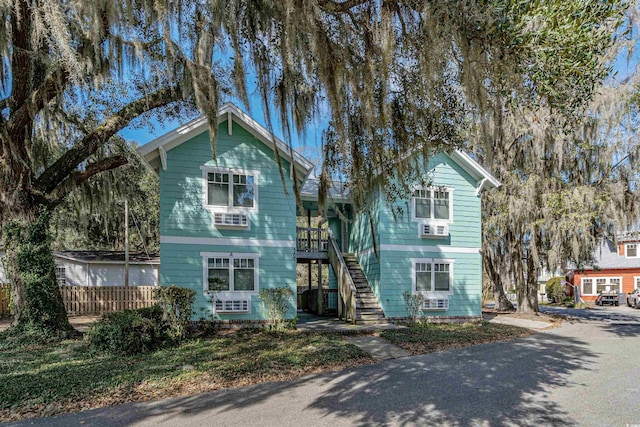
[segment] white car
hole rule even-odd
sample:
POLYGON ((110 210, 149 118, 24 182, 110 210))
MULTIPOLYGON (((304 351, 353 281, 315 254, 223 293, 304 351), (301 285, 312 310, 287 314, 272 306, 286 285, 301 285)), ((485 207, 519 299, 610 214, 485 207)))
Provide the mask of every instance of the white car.
POLYGON ((629 307, 640 308, 640 288, 639 290, 638 288, 633 291, 627 295, 627 304, 629 307))

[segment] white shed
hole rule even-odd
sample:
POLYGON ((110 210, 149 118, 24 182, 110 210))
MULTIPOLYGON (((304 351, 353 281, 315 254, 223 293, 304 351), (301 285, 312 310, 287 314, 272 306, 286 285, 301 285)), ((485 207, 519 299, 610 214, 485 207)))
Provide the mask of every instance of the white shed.
MULTIPOLYGON (((77 286, 124 286, 125 266, 125 257, 124 252, 108 251, 55 251, 54 255, 56 264, 56 276, 60 285, 77 286)), ((156 255, 149 256, 139 253, 131 253, 129 259, 129 286, 146 286, 159 284, 159 276, 160 258, 156 255)), ((6 277, 3 265, 0 262, 0 283, 6 283, 6 277)), ((4 250, 0 250, 0 257, 4 256, 4 250)))

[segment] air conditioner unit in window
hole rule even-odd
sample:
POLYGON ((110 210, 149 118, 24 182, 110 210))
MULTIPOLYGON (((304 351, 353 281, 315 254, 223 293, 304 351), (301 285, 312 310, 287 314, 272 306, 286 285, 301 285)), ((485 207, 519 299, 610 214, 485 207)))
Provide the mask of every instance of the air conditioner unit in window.
POLYGON ((250 299, 217 299, 215 305, 215 309, 216 313, 248 313, 250 310, 250 299))
POLYGON ((244 214, 232 213, 214 213, 214 225, 226 226, 237 227, 248 227, 249 223, 249 219, 248 215, 244 214))
POLYGON ((420 225, 420 237, 445 237, 449 235, 449 229, 447 224, 442 224, 424 223, 420 225))
POLYGON ((424 310, 449 310, 449 302, 448 298, 432 298, 430 299, 426 299, 423 301, 422 308, 424 310))

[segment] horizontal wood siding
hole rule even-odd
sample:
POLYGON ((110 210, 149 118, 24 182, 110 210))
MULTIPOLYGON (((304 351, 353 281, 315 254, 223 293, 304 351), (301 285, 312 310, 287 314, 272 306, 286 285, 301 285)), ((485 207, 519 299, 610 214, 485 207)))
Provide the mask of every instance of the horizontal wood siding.
MULTIPOLYGON (((576 271, 573 275, 572 284, 576 285, 580 287, 580 292, 582 292, 581 284, 582 282, 582 278, 590 278, 594 279, 593 287, 594 291, 596 288, 595 279, 598 278, 621 277, 622 279, 621 292, 626 293, 632 292, 635 288, 635 277, 640 277, 640 268, 635 269, 605 269, 597 271, 588 270, 583 272, 576 271)), ((596 301, 597 295, 580 295, 584 301, 596 301)))
MULTIPOLYGON (((194 319, 210 318, 212 310, 212 303, 204 291, 203 276, 203 259, 200 252, 243 253, 259 253, 259 289, 289 286, 294 294, 291 300, 291 305, 286 318, 293 318, 296 314, 296 260, 293 247, 275 247, 263 248, 256 246, 251 247, 171 244, 161 243, 161 250, 162 263, 161 272, 161 284, 165 286, 174 284, 178 286, 190 288, 196 291, 196 298, 194 308, 194 319)), ((218 314, 216 318, 227 320, 235 319, 254 320, 265 320, 266 316, 259 297, 256 293, 251 296, 251 314, 230 313, 218 314)))
POLYGON ((439 154, 430 158, 428 170, 433 170, 432 178, 434 186, 442 186, 454 189, 453 194, 453 220, 449 227, 450 237, 442 238, 421 238, 418 234, 418 223, 411 220, 411 200, 397 202, 394 206, 402 209, 402 215, 393 216, 393 210, 385 203, 380 203, 380 234, 381 244, 406 245, 441 245, 461 247, 481 248, 481 209, 480 198, 476 194, 477 183, 472 177, 445 154, 439 154))
MULTIPOLYGON (((160 169, 160 236, 246 238, 265 240, 285 240, 294 241, 296 226, 296 206, 292 182, 289 176, 289 162, 281 159, 288 195, 284 192, 282 179, 272 150, 259 141, 237 124, 233 125, 233 135, 228 135, 226 122, 219 126, 217 145, 217 161, 213 161, 208 131, 199 135, 167 152, 167 171, 160 169), (258 212, 250 213, 250 229, 214 228, 210 211, 203 207, 203 182, 201 166, 203 165, 252 171, 258 171, 260 175, 257 183, 258 193, 258 212)), ((161 262, 164 268, 164 258, 161 253, 161 262)))
POLYGON ((103 313, 132 309, 136 309, 151 306, 157 302, 153 294, 157 286, 138 286, 134 287, 114 286, 88 287, 84 286, 65 286, 60 288, 61 295, 68 315, 104 314, 103 313))
POLYGON ((429 317, 438 316, 481 316, 481 310, 482 276, 480 254, 444 254, 440 252, 427 252, 421 253, 402 251, 382 251, 381 256, 381 271, 382 295, 379 299, 387 316, 392 318, 408 316, 403 296, 404 291, 411 291, 413 282, 411 258, 444 258, 454 260, 453 267, 454 271, 453 280, 453 294, 449 296, 449 309, 445 311, 426 311, 422 314, 429 317))

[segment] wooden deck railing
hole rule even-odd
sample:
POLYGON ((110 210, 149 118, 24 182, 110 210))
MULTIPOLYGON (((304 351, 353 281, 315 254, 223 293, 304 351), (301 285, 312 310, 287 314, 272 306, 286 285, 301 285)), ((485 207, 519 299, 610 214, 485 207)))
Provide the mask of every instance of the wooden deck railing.
POLYGON ((297 249, 298 251, 307 252, 326 252, 328 249, 328 229, 320 228, 315 228, 297 227, 296 233, 297 249))
POLYGON ((347 265, 338 246, 337 241, 329 231, 328 257, 338 283, 338 317, 345 320, 355 324, 356 320, 356 287, 348 271, 347 265))

